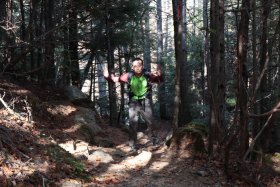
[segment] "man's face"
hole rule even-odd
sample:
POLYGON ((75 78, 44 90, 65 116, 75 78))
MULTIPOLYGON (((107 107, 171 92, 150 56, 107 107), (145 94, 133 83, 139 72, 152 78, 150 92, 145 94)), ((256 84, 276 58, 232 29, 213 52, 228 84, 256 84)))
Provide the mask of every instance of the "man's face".
POLYGON ((144 67, 143 66, 142 62, 139 60, 135 60, 137 61, 133 61, 132 66, 132 68, 136 74, 141 74, 144 67))

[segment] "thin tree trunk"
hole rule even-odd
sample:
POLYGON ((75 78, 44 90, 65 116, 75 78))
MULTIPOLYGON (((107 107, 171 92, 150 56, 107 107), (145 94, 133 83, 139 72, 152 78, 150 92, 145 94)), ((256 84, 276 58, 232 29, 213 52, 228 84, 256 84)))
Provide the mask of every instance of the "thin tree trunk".
MULTIPOLYGON (((1 0, 0 3, 0 27, 6 28, 5 27, 6 25, 5 20, 6 22, 6 0, 1 0)), ((4 42, 6 39, 6 31, 4 29, 0 29, 0 43, 4 45, 5 44, 4 42)), ((0 70, 2 73, 4 66, 4 61, 6 53, 4 49, 3 51, 3 53, 0 57, 0 61, 3 63, 0 63, 0 70)))
POLYGON ((242 3, 241 19, 239 23, 238 32, 237 50, 238 82, 238 91, 237 95, 239 106, 239 113, 240 127, 241 129, 239 137, 240 146, 239 151, 239 158, 241 162, 242 160, 246 150, 247 150, 249 141, 248 128, 248 113, 247 100, 248 102, 247 93, 248 75, 246 67, 247 56, 248 42, 249 23, 250 13, 250 4, 251 4, 250 0, 243 0, 242 3))
MULTIPOLYGON (((43 29, 43 24, 44 8, 44 3, 42 1, 40 8, 40 10, 39 17, 40 15, 38 27, 36 23, 35 26, 36 37, 41 37, 43 29)), ((41 65, 43 60, 42 52, 43 54, 42 50, 43 52, 43 48, 42 46, 38 46, 37 49, 37 58, 36 65, 38 69, 41 65)), ((38 71, 37 77, 37 81, 39 82, 42 81, 43 77, 43 69, 42 71, 38 71)))
MULTIPOLYGON (((110 20, 109 10, 109 4, 108 0, 106 0, 106 19, 105 17, 106 23, 106 33, 107 51, 108 51, 107 54, 108 70, 110 74, 112 74, 114 69, 114 51, 113 47, 111 43, 111 39, 112 31, 110 20)), ((108 82, 109 86, 109 94, 110 112, 110 125, 115 126, 117 126, 117 119, 118 117, 116 99, 115 84, 112 82, 108 82)))
MULTIPOLYGON (((107 104, 106 86, 106 81, 104 77, 105 76, 99 75, 98 76, 98 88, 99 94, 98 92, 99 98, 99 103, 104 100, 105 100, 107 104)), ((103 63, 102 56, 98 54, 96 54, 97 71, 97 72, 101 72, 103 71, 102 64, 103 63)), ((107 114, 107 110, 106 108, 108 107, 104 107, 101 103, 100 106, 100 114, 101 116, 107 114)))
MULTIPOLYGON (((37 4, 36 5, 35 0, 31 0, 30 5, 30 16, 29 20, 28 31, 30 42, 31 43, 33 43, 34 39, 34 30, 36 23, 36 19, 35 21, 36 16, 36 12, 37 4)), ((30 66, 31 70, 35 69, 35 49, 32 49, 30 53, 30 66)), ((31 81, 34 81, 35 79, 35 78, 34 74, 31 74, 31 81)))
MULTIPOLYGON (((142 32, 142 37, 144 42, 143 46, 144 50, 144 55, 143 53, 144 59, 144 68, 148 71, 152 70, 151 69, 151 57, 150 40, 150 16, 149 18, 150 11, 146 11, 144 17, 144 24, 141 26, 143 31, 142 32), (144 28, 143 26, 144 25, 144 28)), ((150 0, 145 0, 145 2, 147 5, 148 7, 149 1, 150 0)))
POLYGON ((46 70, 44 72, 43 83, 54 84, 55 82, 55 73, 54 54, 54 39, 53 32, 48 32, 53 29, 54 24, 53 21, 54 1, 52 0, 45 0, 44 5, 45 10, 44 13, 45 33, 46 33, 45 40, 45 55, 44 57, 45 63, 47 66, 46 70))
MULTIPOLYGON (((157 0, 157 63, 161 66, 163 70, 165 69, 165 65, 163 59, 163 41, 162 22, 162 4, 161 6, 162 1, 161 0, 157 0)), ((166 95, 165 90, 165 85, 163 81, 159 87, 158 92, 158 96, 160 108, 160 117, 164 119, 167 118, 166 103, 166 98, 165 100, 166 95)))
MULTIPOLYGON (((205 83, 205 77, 207 74, 207 67, 209 67, 209 38, 208 14, 208 0, 203 0, 203 26, 205 29, 205 35, 203 44, 203 48, 204 56, 203 54, 204 59, 203 63, 201 65, 201 72, 202 78, 201 82, 202 94, 202 102, 203 108, 204 108, 206 100, 205 83)), ((205 111, 202 108, 202 115, 204 116, 205 111)))
POLYGON ((211 99, 210 100, 210 116, 209 133, 209 137, 208 152, 211 156, 213 149, 213 144, 215 140, 221 143, 224 132, 224 107, 225 101, 224 103, 225 97, 225 75, 224 46, 224 1, 220 0, 212 0, 210 10, 210 29, 214 32, 211 32, 210 37, 210 48, 211 60, 210 73, 209 78, 210 76, 209 87, 210 95, 211 99))
MULTIPOLYGON (((118 121, 118 125, 120 125, 120 122, 124 120, 126 116, 125 115, 125 88, 124 84, 119 85, 121 86, 121 91, 120 89, 121 97, 120 108, 119 112, 118 121)), ((120 75, 123 74, 123 67, 122 60, 121 56, 123 56, 120 47, 118 49, 119 62, 118 62, 119 67, 119 71, 120 75)))
POLYGON ((190 105, 191 101, 191 97, 189 92, 189 88, 191 77, 190 71, 187 67, 187 47, 186 43, 187 29, 186 7, 186 0, 182 0, 181 2, 180 0, 178 5, 183 8, 181 8, 182 23, 181 27, 178 28, 183 30, 182 31, 181 45, 182 53, 182 57, 180 67, 180 92, 181 102, 179 108, 179 116, 178 125, 181 126, 185 125, 191 121, 190 105))
POLYGON ((181 73, 180 72, 184 58, 182 46, 183 19, 182 18, 182 0, 172 0, 173 12, 174 35, 175 54, 176 62, 175 84, 175 92, 174 105, 173 132, 175 132, 178 127, 179 119, 179 108, 181 104, 181 102, 180 77, 181 73))
MULTIPOLYGON (((20 2, 20 6, 21 20, 21 38, 23 44, 26 40, 26 30, 25 15, 25 8, 23 0, 18 1, 20 2)), ((26 71, 26 61, 24 56, 21 61, 22 65, 21 67, 21 71, 24 72, 26 71)), ((20 48, 22 49, 20 50, 24 51, 25 50, 24 46, 20 48)))
MULTIPOLYGON (((268 57, 267 55, 268 51, 268 46, 267 42, 268 38, 267 34, 268 30, 267 29, 268 23, 268 19, 271 9, 271 0, 267 1, 266 0, 262 0, 262 6, 263 10, 262 15, 262 34, 261 38, 260 59, 259 63, 260 67, 260 71, 262 71, 265 67, 266 62, 268 57)), ((267 91, 267 76, 265 73, 261 80, 260 89, 260 95, 262 98, 260 101, 260 112, 263 113, 267 111, 268 105, 267 100, 264 98, 267 91)), ((268 141, 269 139, 268 135, 269 133, 269 129, 266 129, 262 134, 260 140, 261 147, 263 151, 267 151, 268 147, 268 141)), ((260 121, 261 124, 264 124, 266 120, 262 118, 260 121)))
POLYGON ((69 47, 70 63, 70 67, 72 84, 80 88, 81 88, 80 72, 78 56, 78 30, 77 13, 78 13, 76 9, 77 7, 77 3, 74 1, 73 0, 71 9, 69 11, 69 47))
MULTIPOLYGON (((256 42, 257 42, 256 37, 256 0, 253 0, 252 3, 252 42, 253 60, 253 66, 252 91, 252 95, 253 99, 252 99, 251 103, 253 106, 253 110, 255 114, 258 113, 258 108, 259 103, 255 103, 256 97, 253 96, 254 92, 255 88, 256 90, 257 78, 257 59, 256 42)), ((260 119, 257 118, 253 119, 253 137, 255 137, 256 136, 259 129, 259 120, 260 119)))

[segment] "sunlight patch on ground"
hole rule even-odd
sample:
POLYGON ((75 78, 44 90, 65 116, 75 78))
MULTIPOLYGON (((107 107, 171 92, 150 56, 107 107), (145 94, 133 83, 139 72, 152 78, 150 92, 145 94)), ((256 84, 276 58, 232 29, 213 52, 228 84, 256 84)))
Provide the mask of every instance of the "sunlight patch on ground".
POLYGON ((82 141, 77 143, 75 143, 72 141, 66 141, 68 142, 58 144, 59 146, 68 152, 72 154, 84 154, 88 152, 87 146, 88 148, 88 143, 82 141))
POLYGON ((128 142, 126 142, 117 146, 115 147, 121 151, 126 152, 128 152, 130 149, 130 147, 128 146, 128 142))
POLYGON ((112 164, 108 169, 108 171, 118 171, 123 170, 123 171, 132 169, 136 169, 137 168, 146 166, 150 161, 152 157, 152 153, 147 151, 144 151, 138 155, 134 157, 129 157, 121 162, 121 163, 116 164, 112 164))
POLYGON ((171 163, 168 162, 153 162, 149 169, 155 172, 157 172, 163 169, 171 163))
POLYGON ((152 153, 147 151, 144 151, 142 152, 138 155, 137 156, 132 158, 128 157, 128 159, 124 160, 125 164, 127 164, 133 167, 134 166, 142 167, 147 165, 151 159, 152 157, 152 153))

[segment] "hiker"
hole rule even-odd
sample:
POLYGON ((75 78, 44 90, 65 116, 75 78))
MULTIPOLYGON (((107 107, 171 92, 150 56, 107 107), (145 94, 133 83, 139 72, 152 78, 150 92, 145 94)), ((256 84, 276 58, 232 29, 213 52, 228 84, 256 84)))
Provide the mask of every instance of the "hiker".
POLYGON ((156 143, 156 137, 154 133, 154 120, 151 105, 152 101, 151 92, 151 83, 159 83, 163 81, 162 71, 159 65, 156 71, 152 73, 145 70, 144 67, 144 61, 140 58, 135 58, 132 62, 132 71, 123 74, 118 77, 109 74, 108 70, 104 68, 103 74, 106 80, 114 82, 118 82, 127 83, 129 91, 129 112, 128 110, 129 116, 129 145, 132 151, 137 150, 136 144, 137 140, 137 134, 139 114, 144 120, 148 126, 148 131, 153 144, 154 146, 156 143))

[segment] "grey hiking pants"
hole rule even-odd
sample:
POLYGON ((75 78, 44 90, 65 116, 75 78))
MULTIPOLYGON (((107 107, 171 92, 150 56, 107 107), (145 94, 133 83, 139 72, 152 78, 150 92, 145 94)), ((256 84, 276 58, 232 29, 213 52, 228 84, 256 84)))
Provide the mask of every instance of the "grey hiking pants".
POLYGON ((154 121, 153 114, 151 106, 151 100, 149 99, 145 99, 141 100, 131 100, 129 104, 129 124, 130 122, 129 130, 129 134, 130 146, 135 146, 135 145, 137 141, 137 133, 139 116, 141 115, 141 116, 147 124, 148 128, 148 135, 151 136, 150 138, 154 137, 154 121))

